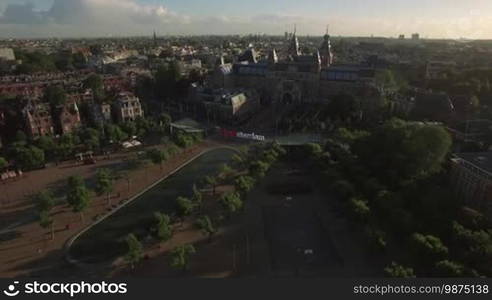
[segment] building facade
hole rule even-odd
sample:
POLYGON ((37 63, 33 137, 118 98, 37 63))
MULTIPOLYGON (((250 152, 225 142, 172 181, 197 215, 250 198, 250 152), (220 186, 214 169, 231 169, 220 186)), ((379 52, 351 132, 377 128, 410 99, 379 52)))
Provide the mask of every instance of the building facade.
POLYGON ((41 136, 54 135, 55 132, 53 119, 52 118, 50 109, 49 104, 45 103, 37 103, 34 101, 32 101, 25 107, 23 112, 26 124, 26 131, 31 138, 35 139, 41 137, 41 136))
POLYGON ((139 98, 132 94, 133 93, 120 93, 113 107, 114 107, 115 114, 118 122, 134 121, 139 117, 144 117, 144 112, 141 105, 139 98))
POLYGON ((81 120, 79 110, 76 101, 73 100, 68 102, 60 108, 59 116, 58 119, 60 123, 59 125, 61 130, 61 134, 69 134, 73 132, 77 128, 81 126, 81 120))
POLYGON ((460 199, 462 199, 466 205, 478 210, 488 217, 489 219, 492 218, 492 153, 488 152, 486 153, 464 153, 456 154, 452 159, 452 164, 451 181, 456 193, 460 199))
POLYGON ((298 38, 294 32, 289 42, 286 57, 280 59, 275 48, 269 51, 267 59, 258 61, 254 49, 248 49, 243 55, 239 57, 239 61, 231 65, 220 64, 209 80, 210 85, 216 88, 240 88, 255 89, 259 95, 262 103, 275 103, 288 104, 310 102, 327 102, 332 96, 342 93, 365 94, 378 94, 378 90, 374 84, 375 76, 375 69, 354 65, 334 65, 334 57, 331 47, 330 36, 326 34, 319 49, 310 54, 305 54, 301 52, 298 38), (368 93, 367 89, 372 89, 374 93, 368 93))
POLYGON ((200 87, 192 88, 191 99, 192 103, 199 106, 202 105, 206 112, 208 120, 209 119, 219 120, 228 122, 241 121, 253 115, 260 108, 259 98, 255 90, 235 89, 212 89, 200 87))

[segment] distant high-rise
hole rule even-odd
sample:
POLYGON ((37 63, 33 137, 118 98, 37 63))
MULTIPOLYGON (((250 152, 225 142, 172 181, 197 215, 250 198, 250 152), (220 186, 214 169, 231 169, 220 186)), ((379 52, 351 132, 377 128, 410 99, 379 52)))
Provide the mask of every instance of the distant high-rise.
POLYGON ((419 40, 420 38, 420 37, 419 33, 415 33, 413 34, 412 35, 412 40, 419 40))
POLYGON ((153 35, 153 39, 154 47, 157 47, 157 37, 156 32, 154 29, 153 35))
POLYGON ((399 39, 402 40, 406 39, 405 38, 405 35, 401 34, 400 36, 399 34, 399 39))

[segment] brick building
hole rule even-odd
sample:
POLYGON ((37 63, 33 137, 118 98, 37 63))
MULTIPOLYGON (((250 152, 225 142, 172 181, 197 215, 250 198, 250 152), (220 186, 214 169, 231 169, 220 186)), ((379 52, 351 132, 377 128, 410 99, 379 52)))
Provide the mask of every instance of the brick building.
POLYGON ((60 123, 59 125, 61 130, 61 134, 68 134, 72 132, 81 125, 81 120, 78 107, 76 102, 73 100, 67 102, 60 110, 58 119, 60 123))
POLYGON ((23 110, 26 126, 26 131, 29 136, 35 139, 42 136, 50 135, 54 135, 54 123, 51 114, 49 105, 46 103, 42 103, 32 100, 23 110))

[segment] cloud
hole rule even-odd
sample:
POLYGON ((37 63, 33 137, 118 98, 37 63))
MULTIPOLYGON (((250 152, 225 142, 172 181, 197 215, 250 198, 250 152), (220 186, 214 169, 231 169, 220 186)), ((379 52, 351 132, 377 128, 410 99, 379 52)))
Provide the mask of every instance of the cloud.
POLYGON ((172 12, 162 5, 140 3, 135 0, 54 0, 52 7, 47 10, 36 10, 32 4, 10 4, 6 6, 4 13, 0 17, 0 24, 4 24, 0 30, 0 35, 8 34, 7 30, 11 30, 10 35, 20 34, 25 35, 31 34, 35 35, 59 35, 68 36, 72 35, 81 36, 88 36, 118 34, 139 34, 148 33, 152 28, 172 24, 178 25, 189 23, 189 17, 172 12))
POLYGON ((43 23, 44 16, 42 12, 35 11, 33 3, 26 3, 24 4, 10 4, 6 6, 3 16, 0 19, 0 23, 9 24, 38 24, 43 23))
MULTIPOLYGON (((144 2, 140 0, 45 0, 41 10, 30 4, 20 4, 12 2, 18 0, 9 0, 0 4, 0 37, 82 37, 105 36, 150 35, 154 29, 160 34, 237 34, 258 33, 281 34, 286 31, 291 31, 296 23, 299 34, 323 34, 328 22, 333 35, 373 35, 396 36, 401 33, 421 32, 423 36, 436 36, 455 37, 462 36, 482 38, 490 37, 490 32, 485 29, 492 27, 492 16, 476 10, 461 18, 436 18, 432 19, 417 16, 387 16, 383 17, 372 15, 355 17, 344 15, 336 15, 336 11, 317 16, 275 13, 248 15, 239 13, 232 15, 224 15, 204 16, 199 14, 192 17, 177 13, 167 7, 160 4, 144 2), (52 2, 51 8, 46 4, 52 2)), ((42 0, 36 0, 37 5, 42 0)))

